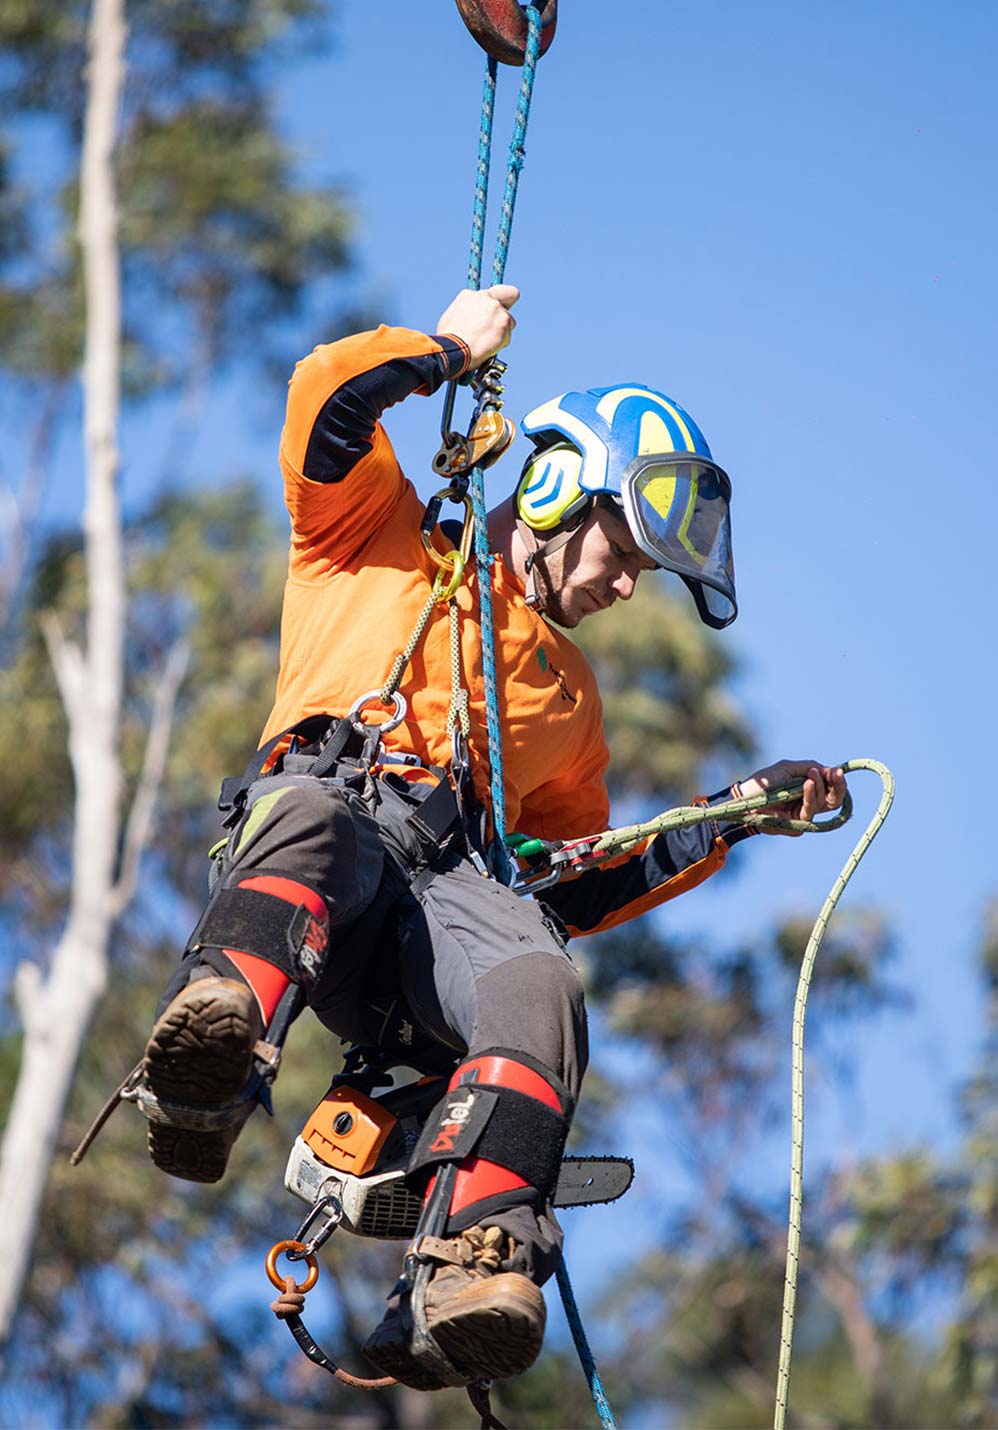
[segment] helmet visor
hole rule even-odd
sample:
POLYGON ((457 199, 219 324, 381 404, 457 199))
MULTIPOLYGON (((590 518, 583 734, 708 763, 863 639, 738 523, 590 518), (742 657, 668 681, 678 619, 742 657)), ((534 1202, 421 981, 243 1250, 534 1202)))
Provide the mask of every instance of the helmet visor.
POLYGON ((621 492, 628 523, 635 541, 656 564, 679 575, 692 591, 702 621, 717 629, 733 622, 737 613, 731 543, 729 508, 731 485, 726 472, 709 460, 686 453, 638 456, 622 475, 621 492))

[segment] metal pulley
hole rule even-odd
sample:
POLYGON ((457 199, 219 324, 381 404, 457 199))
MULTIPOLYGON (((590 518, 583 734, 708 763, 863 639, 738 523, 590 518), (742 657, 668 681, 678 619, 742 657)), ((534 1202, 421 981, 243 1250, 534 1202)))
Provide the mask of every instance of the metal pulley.
POLYGON ((507 365, 494 358, 471 376, 470 385, 477 399, 466 434, 456 433, 451 428, 457 384, 455 380, 448 384, 441 420, 441 446, 431 462, 434 472, 445 478, 460 478, 476 468, 484 469, 495 463, 513 442, 517 430, 515 424, 501 414, 503 387, 501 380, 507 365))
POLYGON ((441 477, 461 476, 476 467, 487 468, 499 459, 512 443, 516 434, 516 425, 496 410, 488 410, 475 419, 466 435, 452 434, 449 442, 441 446, 432 461, 433 471, 441 477))
MULTIPOLYGON (((528 24, 523 5, 514 0, 456 0, 457 7, 465 24, 477 42, 489 56, 504 64, 520 66, 524 63, 528 30, 528 24)), ((546 52, 554 36, 557 18, 557 0, 539 0, 534 7, 539 11, 541 21, 540 56, 546 52)))

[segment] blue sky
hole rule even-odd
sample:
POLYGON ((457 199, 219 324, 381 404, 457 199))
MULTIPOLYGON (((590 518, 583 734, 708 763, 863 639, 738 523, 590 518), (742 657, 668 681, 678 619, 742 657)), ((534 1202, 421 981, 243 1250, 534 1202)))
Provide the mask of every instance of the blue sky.
MULTIPOLYGON (((900 939, 895 977, 916 999, 917 1017, 858 1029, 854 1053, 860 1114, 817 1103, 809 1156, 890 1149, 920 1138, 952 1142, 952 1083, 968 1070, 981 1029, 972 964, 983 901, 998 893, 995 861, 981 809, 995 753, 994 580, 995 200, 997 10, 978 3, 845 3, 831 9, 785 3, 665 5, 564 0, 557 39, 539 69, 508 274, 523 290, 506 386, 512 417, 564 389, 637 380, 663 389, 691 411, 731 479, 740 618, 723 637, 744 664, 737 688, 769 754, 837 759, 873 754, 890 764, 899 780, 896 810, 848 895, 883 905, 900 939)), ((343 183, 353 197, 362 283, 394 321, 430 329, 466 272, 483 60, 451 3, 344 0, 333 54, 284 68, 279 113, 309 176, 343 183)), ((673 926, 734 937, 786 911, 816 910, 849 847, 844 834, 825 840, 755 841, 735 853, 742 873, 669 907, 673 926)), ((237 374, 211 407, 188 464, 193 471, 272 473, 276 511, 280 393, 261 394, 237 374)), ((414 400, 396 414, 390 429, 410 473, 426 491, 440 407, 414 400)), ((148 427, 125 430, 124 490, 134 504, 148 487, 148 427)), ((499 188, 516 87, 516 72, 504 69, 496 125, 499 188)), ((75 509, 75 463, 66 455, 48 503, 51 515, 75 509)), ((490 478, 496 500, 519 471, 516 452, 490 478)), ((874 808, 876 781, 856 778, 859 812, 874 808)), ((302 353, 325 335, 301 320, 302 353)))

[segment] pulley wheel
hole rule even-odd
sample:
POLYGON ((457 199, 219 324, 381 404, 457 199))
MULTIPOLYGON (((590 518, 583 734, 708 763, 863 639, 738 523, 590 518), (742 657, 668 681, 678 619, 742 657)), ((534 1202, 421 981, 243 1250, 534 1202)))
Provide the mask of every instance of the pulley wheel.
MULTIPOLYGON (((521 66, 524 61, 528 31, 528 22, 523 6, 515 0, 456 0, 457 7, 467 27, 478 43, 491 57, 504 64, 521 66)), ((540 56, 546 52, 554 36, 557 18, 557 0, 538 0, 536 6, 541 16, 540 56)))

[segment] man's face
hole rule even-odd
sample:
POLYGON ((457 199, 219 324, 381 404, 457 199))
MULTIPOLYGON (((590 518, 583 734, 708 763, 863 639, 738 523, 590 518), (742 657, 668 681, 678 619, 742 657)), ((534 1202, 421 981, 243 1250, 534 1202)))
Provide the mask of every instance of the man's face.
POLYGON ((641 571, 654 569, 655 564, 635 543, 623 515, 598 503, 568 542, 548 558, 541 558, 535 563, 536 581, 544 615, 564 628, 571 629, 592 612, 609 608, 617 599, 630 600, 641 571))

